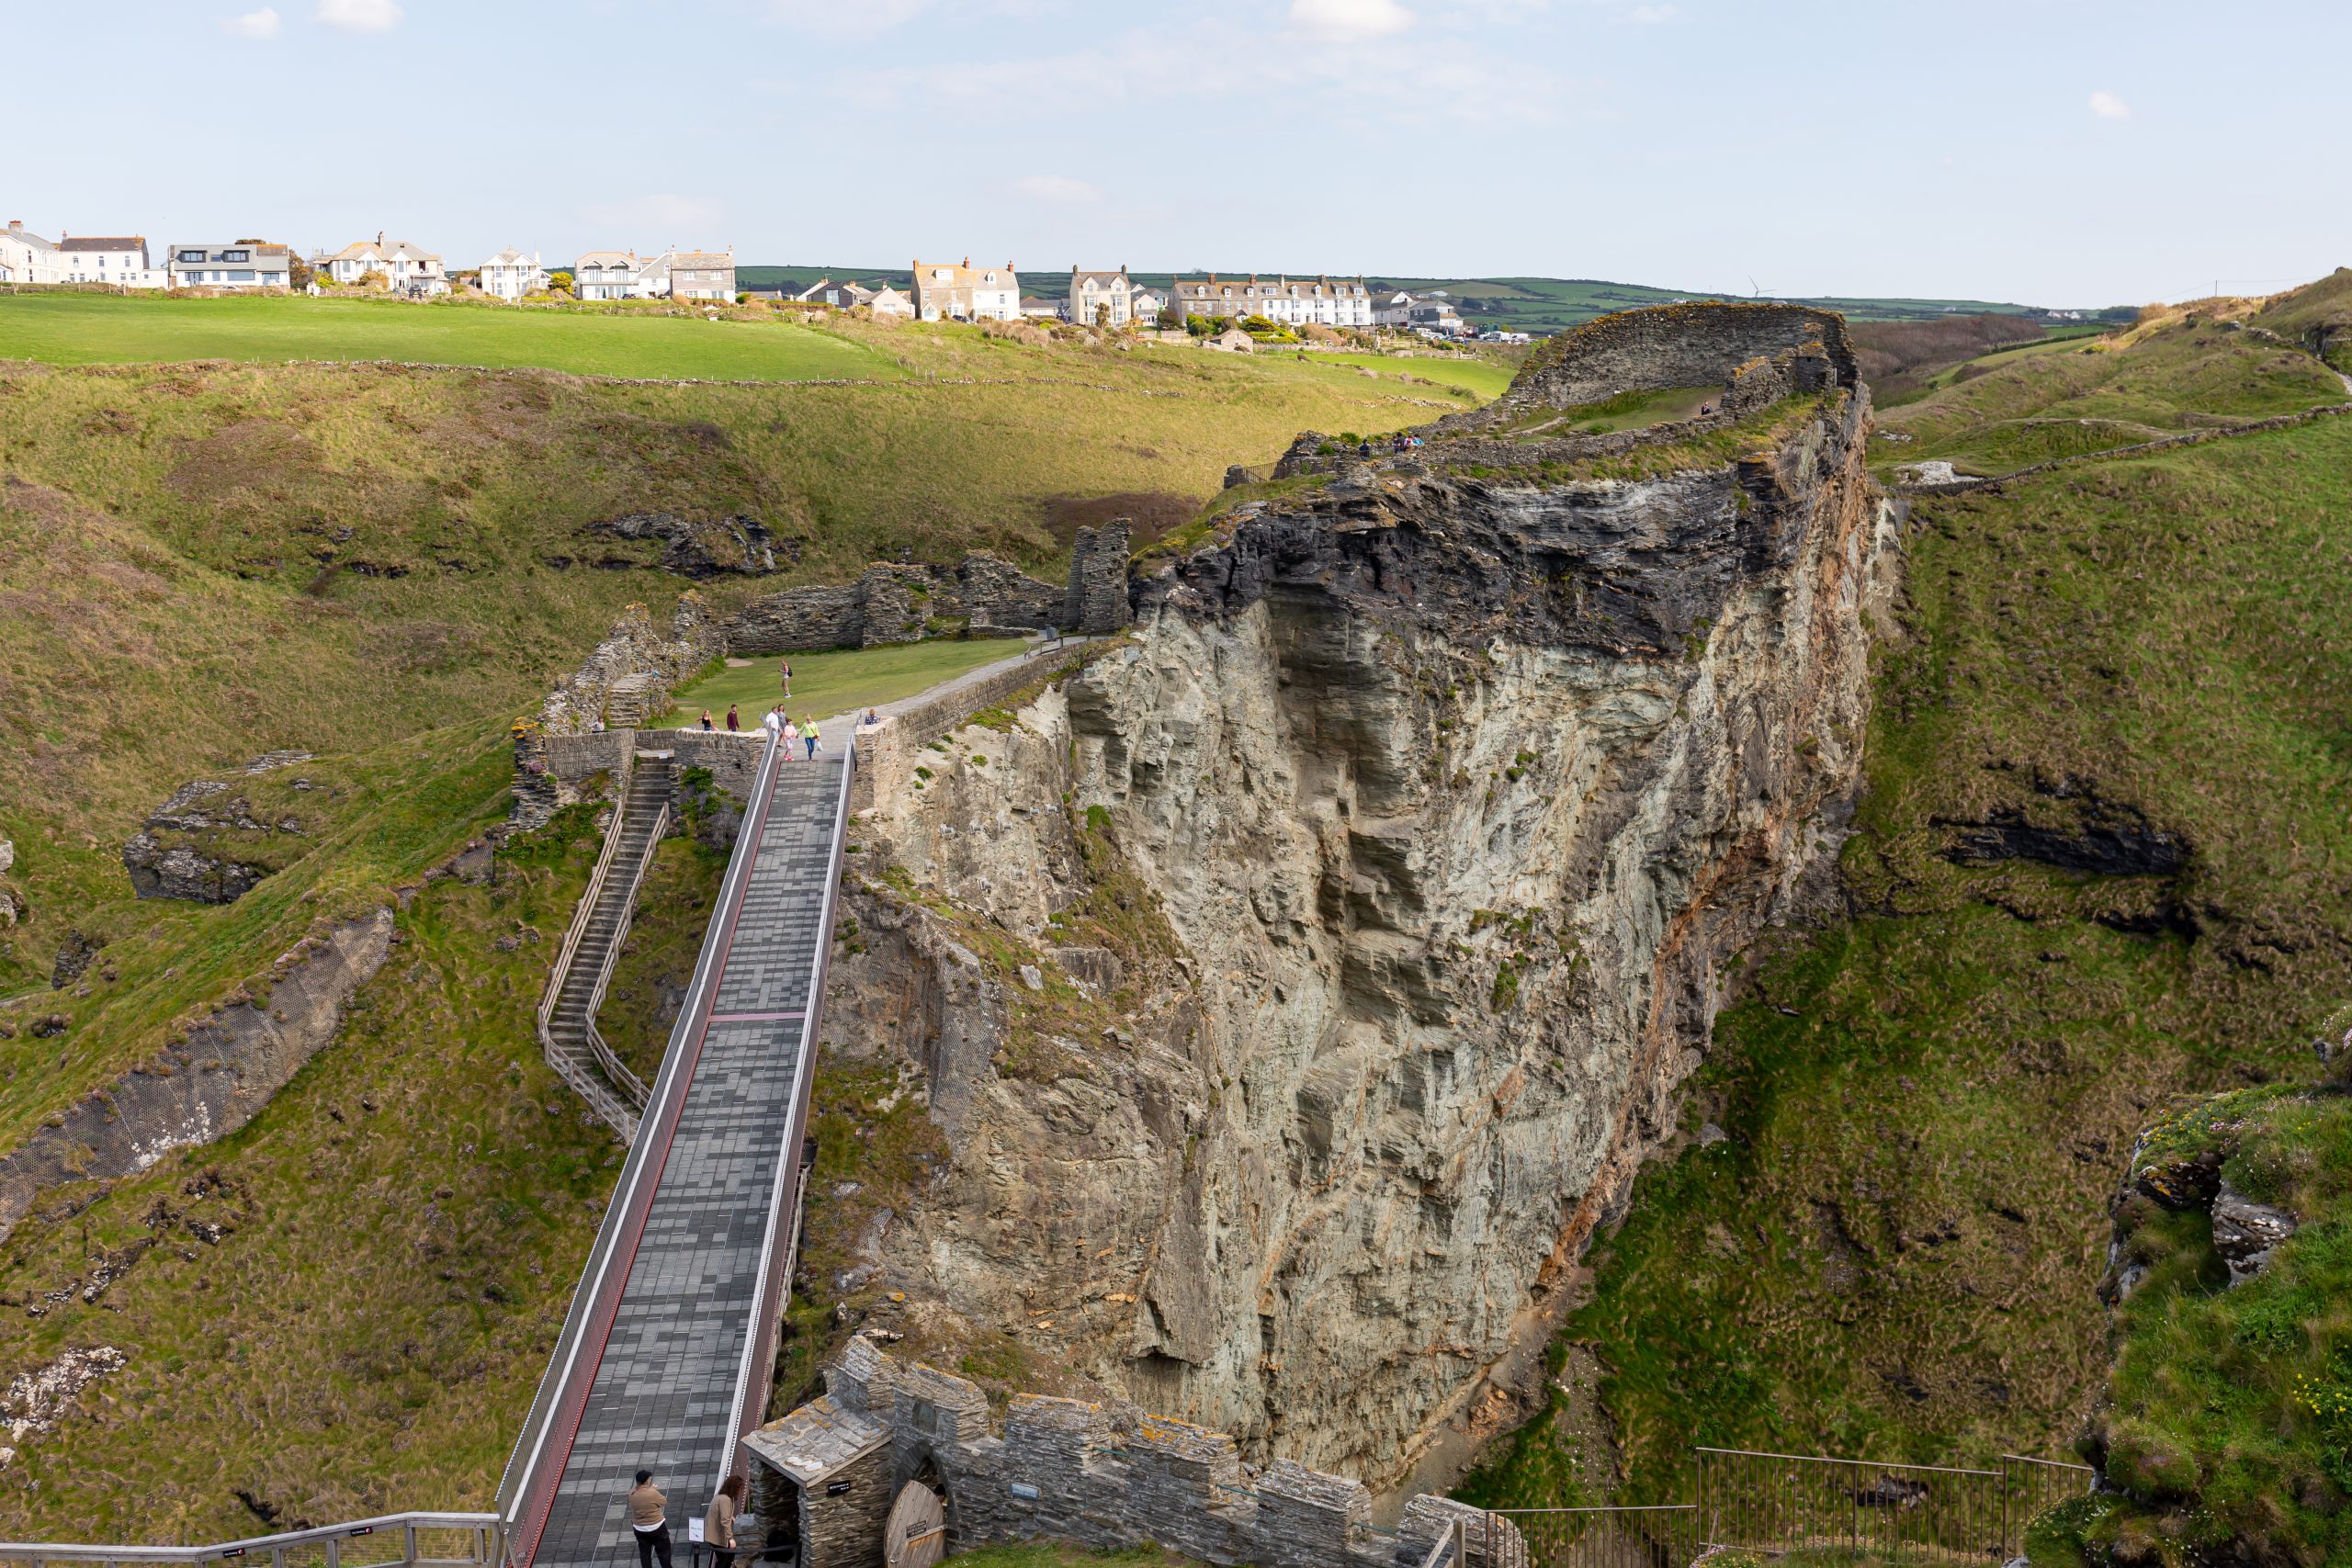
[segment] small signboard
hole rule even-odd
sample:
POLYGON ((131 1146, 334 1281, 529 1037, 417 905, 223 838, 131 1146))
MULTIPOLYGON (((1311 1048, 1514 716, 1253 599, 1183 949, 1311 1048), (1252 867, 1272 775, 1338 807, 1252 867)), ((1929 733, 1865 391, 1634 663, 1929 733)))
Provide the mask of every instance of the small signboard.
POLYGON ((690 1544, 702 1544, 705 1540, 705 1520, 700 1517, 689 1517, 686 1529, 687 1540, 690 1544))
POLYGON ((848 1480, 838 1480, 828 1483, 824 1493, 828 1496, 837 1496, 845 1495, 853 1489, 853 1483, 848 1480))
POLYGON ((1035 1500, 1040 1496, 1039 1487, 1033 1483, 1015 1482, 1011 1483, 1009 1489, 1012 1495, 1017 1498, 1035 1500))

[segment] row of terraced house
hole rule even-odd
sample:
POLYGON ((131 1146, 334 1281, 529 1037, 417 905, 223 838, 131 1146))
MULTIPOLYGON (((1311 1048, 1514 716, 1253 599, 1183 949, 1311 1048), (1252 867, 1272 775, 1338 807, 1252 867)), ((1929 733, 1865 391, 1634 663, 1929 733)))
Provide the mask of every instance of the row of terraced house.
MULTIPOLYGON (((0 232, 0 285, 103 284, 126 289, 213 288, 227 290, 289 289, 297 274, 298 252, 288 243, 253 239, 174 242, 156 250, 141 235, 47 237, 13 220, 0 232)), ((507 246, 466 274, 451 274, 442 254, 381 231, 371 241, 357 241, 334 253, 316 251, 303 264, 314 276, 310 286, 380 287, 392 294, 419 299, 448 293, 454 281, 469 281, 484 294, 512 301, 549 288, 551 277, 539 254, 507 246)), ((644 256, 627 251, 592 251, 572 263, 578 298, 596 299, 678 299, 728 300, 737 292, 734 252, 670 249, 644 256)))

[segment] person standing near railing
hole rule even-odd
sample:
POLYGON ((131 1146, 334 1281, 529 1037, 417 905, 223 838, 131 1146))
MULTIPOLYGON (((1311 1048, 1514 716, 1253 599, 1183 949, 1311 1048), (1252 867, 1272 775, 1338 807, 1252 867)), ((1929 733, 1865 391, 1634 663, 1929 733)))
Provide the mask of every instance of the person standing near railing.
POLYGON ((740 1472, 728 1477, 709 1504, 704 1520, 704 1542, 712 1549, 714 1558, 713 1568, 731 1568, 736 1555, 735 1523, 747 1485, 746 1478, 740 1472))
POLYGON ((627 1498, 640 1568, 652 1568, 657 1558, 661 1568, 673 1568, 673 1549, 666 1515, 666 1497, 652 1483, 651 1472, 640 1469, 636 1473, 636 1483, 627 1498))

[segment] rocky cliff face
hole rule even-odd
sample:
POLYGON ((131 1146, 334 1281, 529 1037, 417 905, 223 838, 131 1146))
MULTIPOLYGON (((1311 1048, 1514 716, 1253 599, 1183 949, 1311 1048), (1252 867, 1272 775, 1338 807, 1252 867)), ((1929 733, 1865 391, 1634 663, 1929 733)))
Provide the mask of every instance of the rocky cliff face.
POLYGON ((1783 907, 1802 872, 1833 845, 1865 725, 1866 619, 1893 567, 1893 540, 1862 472, 1867 393, 1830 393, 1787 439, 1733 463, 1632 482, 1449 473, 1442 463, 1353 468, 1306 499, 1257 508, 1210 546, 1138 584, 1133 641, 1022 710, 1011 729, 969 728, 933 752, 928 781, 880 804, 859 829, 861 954, 837 965, 828 1028, 836 1053, 900 1061, 945 1134, 949 1160, 911 1212, 876 1215, 862 1237, 876 1302, 920 1345, 1010 1332, 1031 1356, 1159 1410, 1234 1432, 1248 1452, 1393 1482, 1477 1398, 1493 1370, 1546 1332, 1567 1264, 1623 1201, 1643 1155, 1673 1131, 1674 1091, 1702 1058, 1726 964, 1783 907))

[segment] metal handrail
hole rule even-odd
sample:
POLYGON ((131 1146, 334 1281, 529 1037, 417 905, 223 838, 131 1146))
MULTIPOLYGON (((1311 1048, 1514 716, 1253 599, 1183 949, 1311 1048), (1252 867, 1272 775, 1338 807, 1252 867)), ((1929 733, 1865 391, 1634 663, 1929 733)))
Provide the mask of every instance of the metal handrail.
POLYGON ((647 840, 630 874, 617 921, 586 1006, 583 1032, 591 1050, 606 1074, 641 1114, 650 1094, 647 1087, 609 1047, 597 1026, 597 1017, 631 924, 642 884, 655 852, 667 828, 670 809, 666 800, 658 809, 647 840))
POLYGON ((634 1138, 636 1128, 628 1125, 628 1110, 611 1091, 569 1062, 552 1033, 552 1020, 573 960, 592 919, 602 887, 625 830, 628 790, 634 774, 634 748, 623 754, 619 795, 599 855, 552 968, 537 1015, 536 1030, 546 1059, 563 1080, 626 1138, 634 1138))
POLYGON ((507 1562, 527 1562, 537 1547, 537 1534, 525 1545, 515 1539, 523 1527, 542 1529, 566 1456, 548 1452, 548 1439, 566 1409, 578 1420, 589 1391, 574 1385, 573 1374, 591 1332, 606 1333, 627 1279, 614 1277, 614 1257, 641 1231, 658 1181, 662 1155, 683 1102, 690 1074, 677 1043, 704 1027, 714 1002, 712 977, 725 953, 731 924, 728 914, 741 903, 759 856, 759 844, 781 761, 781 741, 772 734, 764 744, 736 842, 680 1017, 612 1199, 584 1266, 548 1365, 510 1455, 497 1495, 507 1562))
POLYGON ((822 900, 795 1066, 795 1105, 781 1145, 743 1354, 730 1411, 729 1443, 721 1451, 718 1473, 710 1479, 715 1489, 734 1468, 740 1440, 762 1423, 775 1371, 778 1325, 789 1291, 790 1269, 795 1256, 808 1179, 799 1162, 811 1104, 817 1040, 821 1031, 825 986, 842 876, 848 818, 857 752, 854 739, 844 747, 822 900), (787 1190, 793 1195, 786 1214, 787 1190))
POLYGON ((373 1558, 370 1562, 442 1568, 466 1568, 497 1562, 504 1551, 500 1517, 492 1512, 408 1511, 336 1524, 200 1546, 106 1545, 54 1542, 0 1542, 0 1561, 42 1562, 147 1562, 192 1563, 268 1557, 275 1568, 282 1568, 288 1549, 323 1543, 329 1568, 338 1566, 344 1543, 400 1531, 403 1555, 396 1558, 373 1558), (469 1552, 468 1556, 442 1558, 418 1556, 416 1535, 419 1530, 468 1530, 469 1552))

